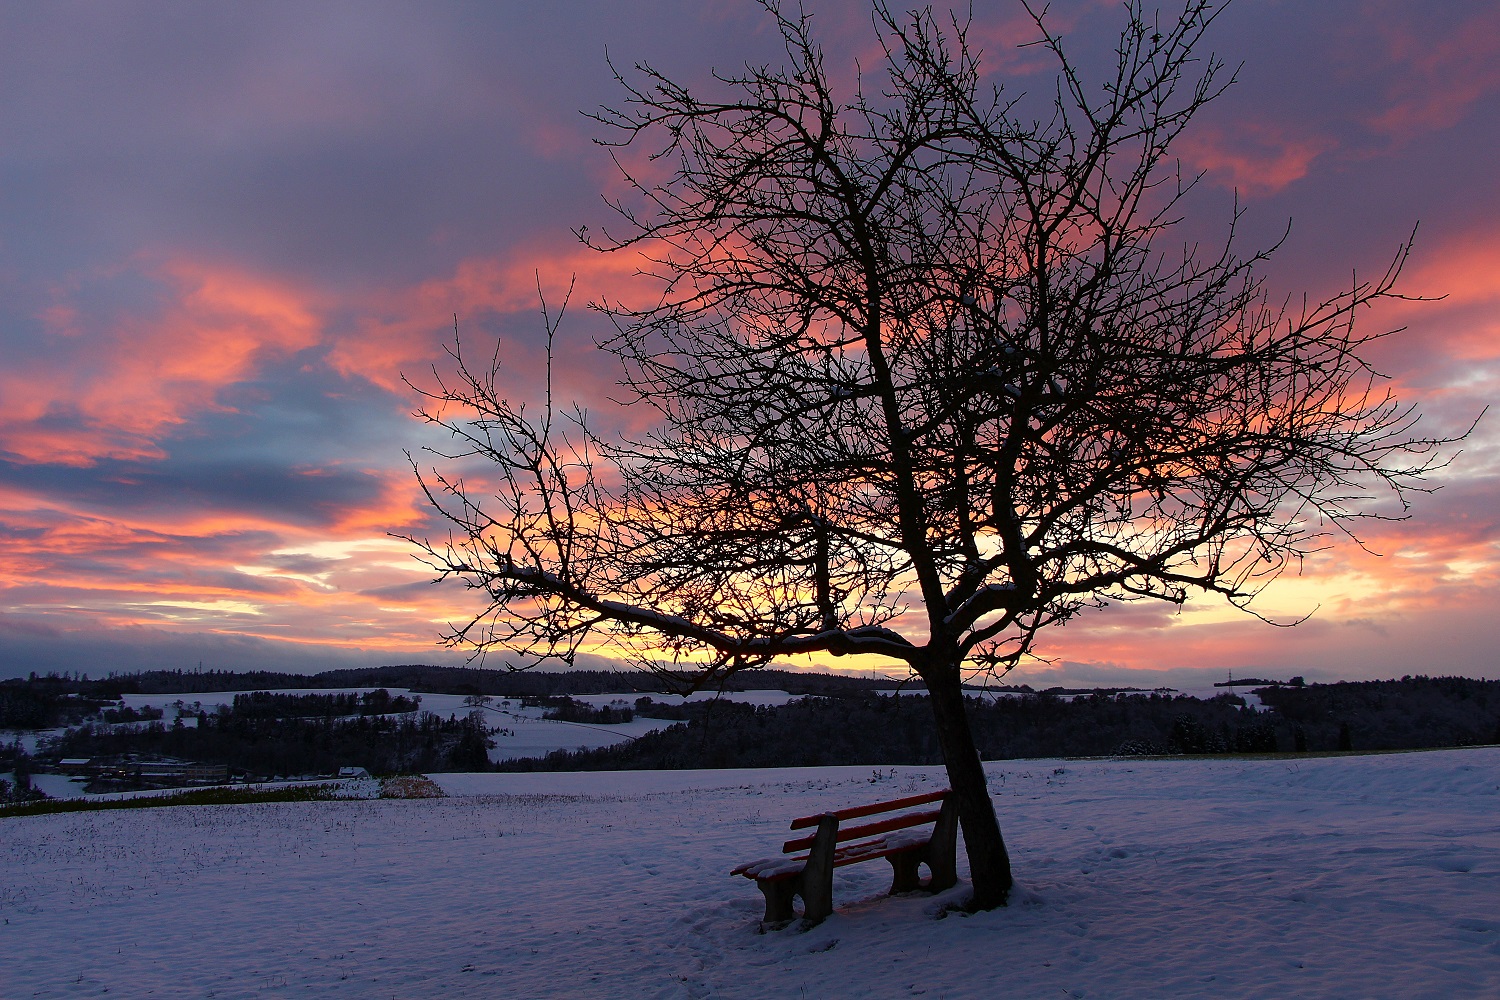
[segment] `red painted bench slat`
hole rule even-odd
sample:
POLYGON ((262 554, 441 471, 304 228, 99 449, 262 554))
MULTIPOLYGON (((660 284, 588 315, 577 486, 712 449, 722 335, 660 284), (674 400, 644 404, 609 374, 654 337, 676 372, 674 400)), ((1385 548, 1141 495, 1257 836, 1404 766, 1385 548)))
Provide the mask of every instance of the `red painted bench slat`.
MULTIPOLYGON (((940 817, 941 809, 926 812, 909 814, 846 829, 841 826, 838 832, 837 843, 892 831, 934 822, 940 817)), ((804 837, 785 842, 782 848, 783 853, 790 853, 811 847, 817 835, 809 835, 804 837)))
MULTIPOLYGON (((888 812, 941 800, 949 794, 947 790, 921 794, 865 806, 853 807, 835 811, 830 813, 842 822, 846 820, 884 812, 888 812)), ((789 828, 794 830, 817 826, 823 814, 794 819, 789 828)))

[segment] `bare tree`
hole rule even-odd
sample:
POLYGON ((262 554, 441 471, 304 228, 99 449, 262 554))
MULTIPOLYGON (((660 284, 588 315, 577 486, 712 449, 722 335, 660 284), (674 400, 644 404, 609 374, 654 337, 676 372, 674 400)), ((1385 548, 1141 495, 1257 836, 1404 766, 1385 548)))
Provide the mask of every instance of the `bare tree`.
MULTIPOLYGON (((1245 608, 1263 584, 1364 517, 1398 516, 1441 464, 1442 440, 1416 436, 1416 412, 1391 396, 1359 354, 1377 335, 1355 330, 1355 312, 1394 292, 1407 245, 1384 272, 1316 305, 1277 306, 1256 274, 1267 253, 1236 251, 1233 214, 1221 249, 1167 247, 1191 183, 1168 153, 1175 138, 1227 82, 1221 61, 1194 57, 1216 7, 1200 0, 1165 18, 1131 3, 1110 76, 1090 84, 1036 11, 1038 40, 1058 66, 1056 92, 1039 117, 1024 100, 984 85, 962 20, 875 10, 886 70, 880 89, 837 98, 805 15, 763 0, 784 41, 786 64, 720 77, 708 98, 644 65, 618 75, 626 98, 595 117, 614 133, 605 144, 649 151, 659 179, 632 176, 618 231, 578 235, 593 248, 643 253, 661 296, 645 309, 600 302, 616 332, 599 346, 621 359, 628 402, 655 409, 655 431, 636 439, 601 440, 551 404, 531 413, 497 389, 497 360, 474 370, 455 345, 456 376, 438 382, 425 415, 460 442, 449 458, 492 461, 501 481, 483 491, 446 472, 417 470, 429 500, 453 526, 449 539, 416 541, 433 568, 485 593, 486 608, 449 641, 567 659, 582 647, 606 646, 700 684, 795 653, 875 654, 905 665, 925 682, 964 830, 977 908, 1003 904, 1011 883, 1009 860, 964 711, 965 674, 1006 671, 1028 655, 1039 632, 1113 600, 1182 601, 1208 591, 1245 608)), ((543 311, 550 338, 560 318, 543 311)))

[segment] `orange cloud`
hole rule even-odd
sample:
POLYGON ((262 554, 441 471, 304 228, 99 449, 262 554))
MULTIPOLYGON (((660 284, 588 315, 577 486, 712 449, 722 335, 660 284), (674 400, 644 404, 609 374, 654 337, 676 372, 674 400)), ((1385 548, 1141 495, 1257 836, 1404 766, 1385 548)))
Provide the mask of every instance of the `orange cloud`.
MULTIPOLYGON (((179 631, 255 635, 304 644, 350 647, 373 644, 386 649, 431 651, 442 622, 464 618, 469 601, 460 587, 423 587, 431 573, 412 558, 409 546, 383 535, 385 525, 359 525, 355 514, 336 532, 304 530, 224 515, 209 515, 172 523, 167 511, 139 518, 93 516, 70 509, 64 500, 30 497, 9 489, 0 499, 0 520, 8 529, 0 538, 0 604, 6 614, 66 623, 68 628, 128 628, 145 626, 179 631), (340 531, 348 531, 341 542, 329 539, 340 531)), ((382 521, 404 505, 393 473, 386 508, 364 512, 368 519, 382 521)))
POLYGON ((225 385, 251 376, 262 361, 317 344, 322 324, 302 293, 266 279, 190 261, 168 261, 147 276, 164 290, 165 301, 154 312, 90 320, 72 303, 62 302, 43 313, 50 337, 39 356, 8 365, 0 381, 0 452, 19 462, 86 466, 104 458, 147 459, 162 454, 154 440, 164 429, 182 423, 188 413, 217 407, 216 395, 225 385))
POLYGON ((367 474, 379 479, 379 496, 375 501, 341 511, 328 530, 329 535, 340 538, 365 536, 371 534, 382 535, 388 531, 397 531, 419 522, 428 514, 409 466, 402 464, 394 468, 366 470, 367 474))
POLYGON ((1419 267, 1409 283, 1415 288, 1430 289, 1453 305, 1495 304, 1500 298, 1500 237, 1490 236, 1484 239, 1471 239, 1444 247, 1440 257, 1419 267))
POLYGON ((148 337, 156 338, 151 349, 172 353, 156 368, 164 379, 217 386, 242 378, 262 354, 285 355, 319 343, 322 322, 303 293, 260 277, 201 266, 193 262, 177 261, 164 268, 178 290, 177 306, 148 337))
MULTIPOLYGON (((1403 398, 1472 397, 1484 403, 1493 400, 1500 389, 1500 374, 1491 363, 1500 358, 1500 237, 1485 232, 1462 234, 1430 247, 1419 237, 1413 257, 1396 290, 1402 294, 1427 297, 1428 301, 1386 301, 1358 320, 1366 330, 1405 328, 1398 335, 1378 341, 1369 347, 1366 360, 1395 378, 1394 388, 1403 398)), ((1479 405, 1470 405, 1467 420, 1477 414, 1479 405)))
POLYGON ((1440 673, 1440 657, 1462 652, 1443 642, 1441 622, 1455 613, 1472 628, 1474 609, 1496 604, 1500 588, 1500 519, 1485 501, 1495 493, 1496 479, 1467 478, 1449 476, 1449 488, 1430 496, 1415 496, 1412 521, 1368 522, 1357 528, 1373 552, 1340 538, 1330 550, 1309 557, 1300 575, 1289 574, 1269 586, 1253 607, 1275 622, 1288 623, 1310 613, 1308 621, 1290 628, 1275 628, 1209 598, 1194 599, 1180 612, 1164 605, 1136 603, 1087 614, 1044 637, 1039 650, 1045 657, 1139 669, 1186 667, 1239 668, 1261 664, 1280 664, 1342 676, 1357 673, 1358 659, 1367 660, 1364 676, 1408 672, 1440 673), (1413 662, 1419 639, 1434 643, 1427 658, 1413 662))

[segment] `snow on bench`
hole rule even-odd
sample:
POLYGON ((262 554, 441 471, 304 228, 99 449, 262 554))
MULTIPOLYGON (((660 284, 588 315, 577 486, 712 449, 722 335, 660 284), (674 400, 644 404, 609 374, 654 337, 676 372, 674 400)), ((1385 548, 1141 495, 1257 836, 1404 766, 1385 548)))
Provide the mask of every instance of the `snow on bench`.
POLYGON ((794 897, 802 896, 804 921, 817 924, 832 913, 832 875, 835 868, 885 857, 893 867, 891 894, 922 889, 936 893, 956 884, 956 849, 957 815, 950 793, 946 790, 794 819, 789 827, 792 831, 816 827, 816 833, 786 841, 782 847, 783 857, 763 858, 737 866, 731 873, 753 879, 767 900, 762 928, 783 925, 794 918, 794 897), (896 812, 940 802, 939 809, 904 813, 856 826, 841 827, 843 821, 896 812), (919 865, 926 863, 931 875, 925 883, 920 879, 919 865))

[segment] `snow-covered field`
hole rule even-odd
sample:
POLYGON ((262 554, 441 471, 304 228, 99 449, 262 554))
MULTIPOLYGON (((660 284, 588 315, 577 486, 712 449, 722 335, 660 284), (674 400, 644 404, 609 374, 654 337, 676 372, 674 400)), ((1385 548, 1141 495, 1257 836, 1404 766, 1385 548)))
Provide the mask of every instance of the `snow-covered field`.
POLYGON ((436 776, 451 797, 139 810, 0 819, 0 996, 9 997, 672 997, 1026 997, 1479 998, 1500 996, 1500 748, 1296 760, 1026 761, 986 765, 1021 883, 1011 906, 996 912, 935 918, 946 897, 885 897, 889 868, 879 861, 838 871, 835 915, 816 929, 756 933, 762 900, 750 882, 726 874, 736 863, 776 852, 791 817, 938 786, 941 772, 908 768, 436 776))

